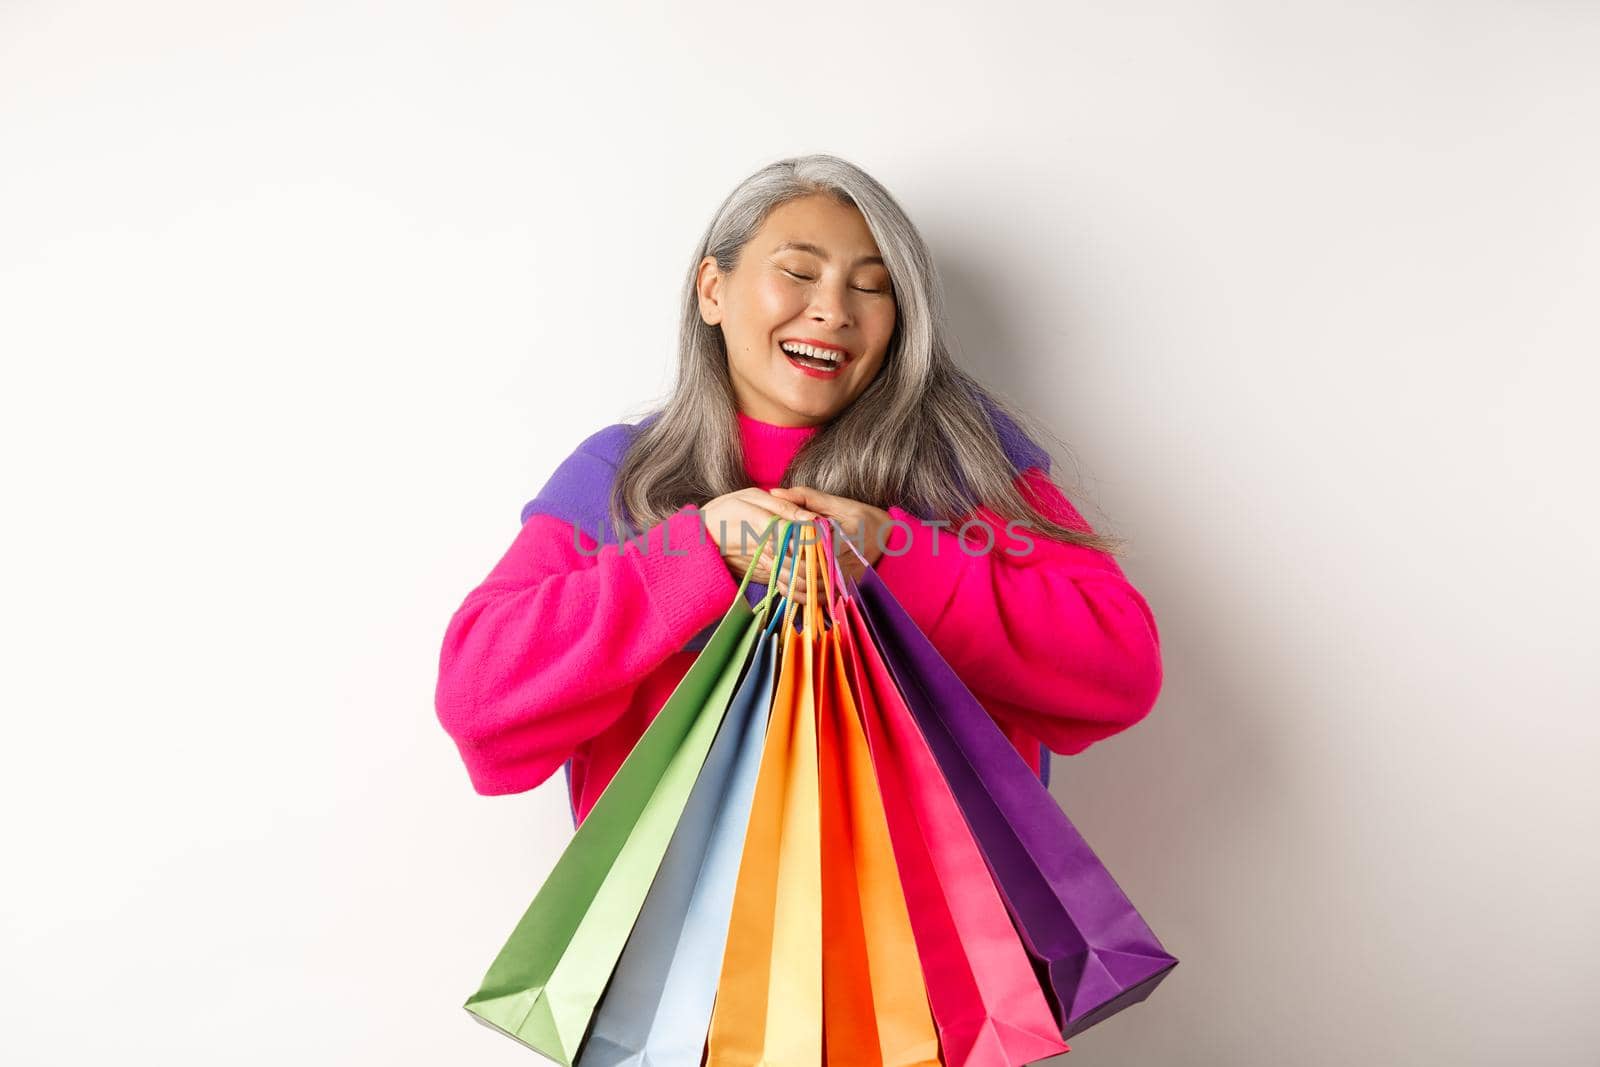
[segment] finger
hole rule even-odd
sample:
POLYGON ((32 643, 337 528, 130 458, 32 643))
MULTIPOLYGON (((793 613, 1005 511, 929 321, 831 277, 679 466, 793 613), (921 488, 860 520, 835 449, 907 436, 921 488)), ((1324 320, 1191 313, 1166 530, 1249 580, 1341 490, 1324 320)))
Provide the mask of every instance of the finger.
POLYGON ((848 506, 857 503, 848 498, 830 494, 809 486, 782 487, 788 498, 803 506, 829 515, 836 514, 843 510, 848 510, 848 506))
POLYGON ((804 574, 790 576, 786 570, 776 579, 779 591, 785 595, 791 596, 797 599, 802 599, 806 591, 806 583, 804 574))
POLYGON ((791 501, 782 501, 764 490, 758 490, 753 486, 735 494, 748 508, 739 518, 753 527, 758 536, 770 526, 774 531, 781 530, 781 520, 798 523, 810 520, 804 509, 791 501))
POLYGON ((777 573, 783 565, 783 558, 789 554, 789 550, 784 547, 782 537, 769 535, 764 542, 757 546, 752 546, 751 551, 755 553, 769 573, 777 573))
POLYGON ((785 565, 774 572, 774 579, 778 584, 780 591, 786 593, 793 588, 804 588, 804 575, 785 565))
POLYGON ((813 520, 818 516, 805 508, 801 503, 784 499, 764 490, 751 487, 739 492, 744 499, 770 513, 792 521, 801 522, 813 520))
POLYGON ((777 514, 784 518, 798 522, 808 522, 818 519, 818 515, 801 504, 784 500, 776 497, 771 497, 772 504, 777 514))
POLYGON ((745 556, 753 555, 757 541, 768 527, 776 525, 775 516, 770 510, 760 507, 759 502, 744 500, 744 507, 731 509, 731 513, 719 516, 713 524, 708 522, 708 528, 713 529, 722 544, 731 549, 737 544, 745 556))
MULTIPOLYGON (((815 549, 820 540, 817 530, 818 519, 806 521, 794 530, 790 540, 791 549, 796 552, 803 548, 815 549)), ((800 564, 803 568, 803 560, 800 564)))
POLYGON ((783 549, 781 557, 779 553, 780 546, 772 541, 763 549, 762 556, 765 569, 769 579, 780 579, 793 569, 788 561, 794 556, 794 548, 792 544, 783 549))
POLYGON ((777 487, 770 491, 771 495, 803 507, 812 508, 817 508, 818 504, 814 504, 812 495, 815 491, 803 486, 795 486, 791 487, 777 487))
POLYGON ((750 579, 754 583, 766 585, 771 583, 771 570, 770 566, 758 558, 749 569, 750 579))
POLYGON ((785 583, 791 580, 799 573, 797 568, 792 563, 794 555, 792 550, 786 553, 782 559, 773 561, 769 571, 772 579, 781 583, 785 583))
MULTIPOLYGON (((772 498, 770 502, 771 510, 768 514, 780 520, 788 521, 800 526, 814 522, 818 517, 815 513, 798 505, 772 498)), ((782 542, 781 530, 772 536, 773 542, 782 542)), ((799 535, 799 529, 790 537, 791 545, 799 535)))
POLYGON ((763 571, 769 575, 776 572, 779 564, 778 553, 778 545, 770 539, 760 548, 759 557, 763 571))
POLYGON ((800 575, 804 574, 804 562, 800 552, 807 546, 815 546, 817 539, 814 525, 809 522, 793 530, 783 558, 782 567, 785 572, 800 575))
POLYGON ((769 557, 774 544, 781 539, 779 532, 779 516, 757 506, 756 510, 742 514, 724 523, 723 543, 731 550, 736 549, 747 559, 769 557))
POLYGON ((771 558, 771 562, 768 568, 768 581, 777 582, 780 591, 790 572, 795 570, 789 564, 790 558, 794 557, 794 549, 786 549, 780 558, 771 558))

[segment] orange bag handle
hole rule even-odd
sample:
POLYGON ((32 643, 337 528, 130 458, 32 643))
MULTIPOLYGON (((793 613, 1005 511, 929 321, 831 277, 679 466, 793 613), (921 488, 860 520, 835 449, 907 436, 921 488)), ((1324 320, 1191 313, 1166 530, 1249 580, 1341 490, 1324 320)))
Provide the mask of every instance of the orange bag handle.
POLYGON ((823 628, 822 622, 823 616, 821 601, 817 594, 819 589, 817 559, 820 538, 819 534, 820 526, 814 523, 808 523, 812 537, 802 539, 806 571, 806 592, 804 624, 814 638, 819 638, 823 628))

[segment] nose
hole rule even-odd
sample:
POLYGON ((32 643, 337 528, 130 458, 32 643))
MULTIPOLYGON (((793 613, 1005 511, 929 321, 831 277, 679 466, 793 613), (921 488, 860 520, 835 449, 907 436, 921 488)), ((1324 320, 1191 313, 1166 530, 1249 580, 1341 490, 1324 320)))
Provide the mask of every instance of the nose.
POLYGON ((814 287, 809 314, 816 322, 828 325, 833 329, 840 329, 850 324, 848 303, 840 286, 833 285, 819 285, 814 287))

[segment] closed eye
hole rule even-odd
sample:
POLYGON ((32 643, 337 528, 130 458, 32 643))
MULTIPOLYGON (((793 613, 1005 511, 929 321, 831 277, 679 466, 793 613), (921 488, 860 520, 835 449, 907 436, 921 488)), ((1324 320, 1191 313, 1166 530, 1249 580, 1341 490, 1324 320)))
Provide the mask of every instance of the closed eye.
MULTIPOLYGON (((783 268, 784 273, 798 280, 805 281, 811 281, 815 279, 811 276, 803 275, 787 269, 783 268)), ((889 290, 876 288, 862 287, 853 287, 858 291, 867 293, 880 294, 889 292, 889 290)))

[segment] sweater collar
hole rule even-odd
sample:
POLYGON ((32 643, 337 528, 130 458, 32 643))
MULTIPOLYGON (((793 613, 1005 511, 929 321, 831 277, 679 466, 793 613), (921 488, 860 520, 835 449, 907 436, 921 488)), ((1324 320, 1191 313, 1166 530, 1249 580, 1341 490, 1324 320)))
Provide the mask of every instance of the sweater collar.
POLYGON ((779 484, 790 461, 804 444, 821 427, 813 426, 782 426, 764 422, 739 411, 737 415, 743 448, 746 472, 753 484, 760 488, 769 489, 779 484))

